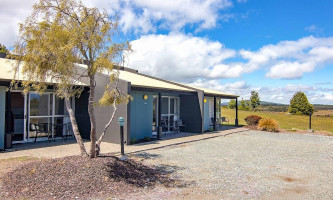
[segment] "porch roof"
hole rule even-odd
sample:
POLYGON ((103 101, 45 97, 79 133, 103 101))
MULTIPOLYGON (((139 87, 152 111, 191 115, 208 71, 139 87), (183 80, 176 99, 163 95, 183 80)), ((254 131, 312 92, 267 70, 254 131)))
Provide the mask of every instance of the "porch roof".
POLYGON ((132 73, 134 72, 120 70, 119 77, 120 79, 131 83, 131 85, 136 87, 151 88, 161 89, 172 90, 190 92, 195 92, 195 90, 185 86, 183 86, 180 84, 176 84, 169 81, 157 78, 142 74, 138 73, 132 73))
POLYGON ((233 99, 239 97, 238 95, 228 94, 222 92, 217 90, 209 89, 196 86, 193 86, 191 85, 189 86, 195 88, 199 90, 203 90, 204 91, 204 95, 209 96, 216 96, 224 98, 228 98, 233 99))
MULTIPOLYGON (((14 74, 13 67, 17 64, 17 60, 2 58, 0 58, 0 80, 5 81, 9 81, 13 80, 14 76, 14 74)), ((24 64, 23 60, 20 64, 18 73, 15 76, 15 80, 19 81, 23 81, 28 80, 26 76, 22 73, 22 67, 24 64)), ((87 84, 85 84, 79 81, 75 80, 73 80, 73 84, 76 85, 81 85, 83 86, 87 84)), ((49 78, 47 78, 46 82, 53 84, 58 82, 56 81, 51 79, 51 77, 49 78)))

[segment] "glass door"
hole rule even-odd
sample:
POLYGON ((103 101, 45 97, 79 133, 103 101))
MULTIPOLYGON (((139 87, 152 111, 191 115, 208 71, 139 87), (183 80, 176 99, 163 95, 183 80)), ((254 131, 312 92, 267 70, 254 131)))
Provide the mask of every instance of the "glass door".
POLYGON ((164 132, 170 132, 172 127, 174 127, 175 123, 179 118, 179 97, 162 97, 162 106, 161 104, 162 110, 161 114, 162 120, 163 133, 164 132))
POLYGON ((29 101, 28 112, 29 116, 28 121, 28 132, 27 137, 28 135, 28 140, 32 138, 46 138, 53 134, 52 124, 53 124, 52 110, 53 106, 53 94, 51 93, 45 93, 41 94, 34 92, 30 92, 29 95, 29 101))
POLYGON ((61 137, 66 134, 68 123, 70 122, 69 115, 65 106, 64 100, 56 97, 54 93, 50 92, 45 92, 41 94, 34 92, 29 92, 29 97, 27 101, 28 105, 27 114, 28 112, 27 122, 28 126, 27 127, 28 133, 26 136, 28 141, 37 138, 50 138, 61 137), (39 130, 37 131, 34 125, 38 125, 39 130))
POLYGON ((13 137, 12 138, 13 142, 17 142, 22 141, 25 139, 25 133, 24 129, 25 121, 25 95, 23 95, 21 91, 13 91, 9 94, 11 95, 10 99, 10 103, 11 109, 10 107, 11 117, 11 125, 10 129, 13 133, 13 137))

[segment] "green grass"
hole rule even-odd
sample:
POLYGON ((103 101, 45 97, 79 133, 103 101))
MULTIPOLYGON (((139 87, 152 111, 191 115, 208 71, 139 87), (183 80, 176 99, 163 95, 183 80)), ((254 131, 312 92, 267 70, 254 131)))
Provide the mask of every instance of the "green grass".
MULTIPOLYGON (((309 116, 293 115, 291 115, 287 113, 269 112, 257 111, 256 112, 252 111, 247 111, 239 110, 238 114, 239 122, 240 125, 246 125, 246 122, 244 120, 245 117, 252 114, 260 116, 263 118, 270 118, 275 119, 278 123, 280 128, 292 131, 294 129, 298 129, 305 130, 309 129, 309 116)), ((333 118, 331 117, 320 117, 313 115, 312 118, 312 129, 315 130, 333 132, 333 118)), ((231 123, 229 124, 234 124, 235 118, 235 111, 234 109, 230 109, 222 108, 222 116, 224 116, 228 117, 231 123)))

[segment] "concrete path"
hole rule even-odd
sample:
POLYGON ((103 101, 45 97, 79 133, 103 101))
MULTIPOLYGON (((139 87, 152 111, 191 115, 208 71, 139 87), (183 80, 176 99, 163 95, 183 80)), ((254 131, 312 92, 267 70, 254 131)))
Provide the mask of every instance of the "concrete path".
MULTIPOLYGON (((77 155, 81 154, 75 140, 69 140, 65 141, 59 140, 59 141, 48 143, 50 142, 43 142, 22 144, 18 144, 13 147, 10 151, 5 151, 0 153, 0 160, 3 159, 22 157, 53 158, 56 158, 77 155)), ((144 143, 132 145, 125 145, 125 153, 129 154, 142 151, 153 149, 161 148, 173 145, 198 141, 227 135, 240 132, 249 130, 245 128, 235 128, 232 129, 220 131, 201 134, 184 134, 180 133, 179 135, 176 134, 168 136, 160 140, 144 143)), ((109 154, 120 155, 120 145, 116 144, 103 142, 101 145, 101 154, 109 154)), ((89 149, 89 142, 85 142, 87 149, 89 149)))

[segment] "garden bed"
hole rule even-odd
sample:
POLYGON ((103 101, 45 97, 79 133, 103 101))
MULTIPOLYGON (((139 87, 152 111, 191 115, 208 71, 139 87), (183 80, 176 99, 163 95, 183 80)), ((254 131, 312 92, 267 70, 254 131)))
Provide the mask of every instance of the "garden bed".
POLYGON ((84 158, 79 156, 73 156, 64 158, 54 159, 39 160, 22 165, 6 174, 2 178, 2 185, 0 197, 2 199, 75 199, 106 198, 114 197, 126 198, 127 194, 144 192, 145 188, 149 187, 153 187, 157 184, 167 186, 173 186, 174 180, 170 179, 167 172, 159 168, 149 167, 132 160, 122 161, 115 157, 101 157, 93 159, 84 158))

